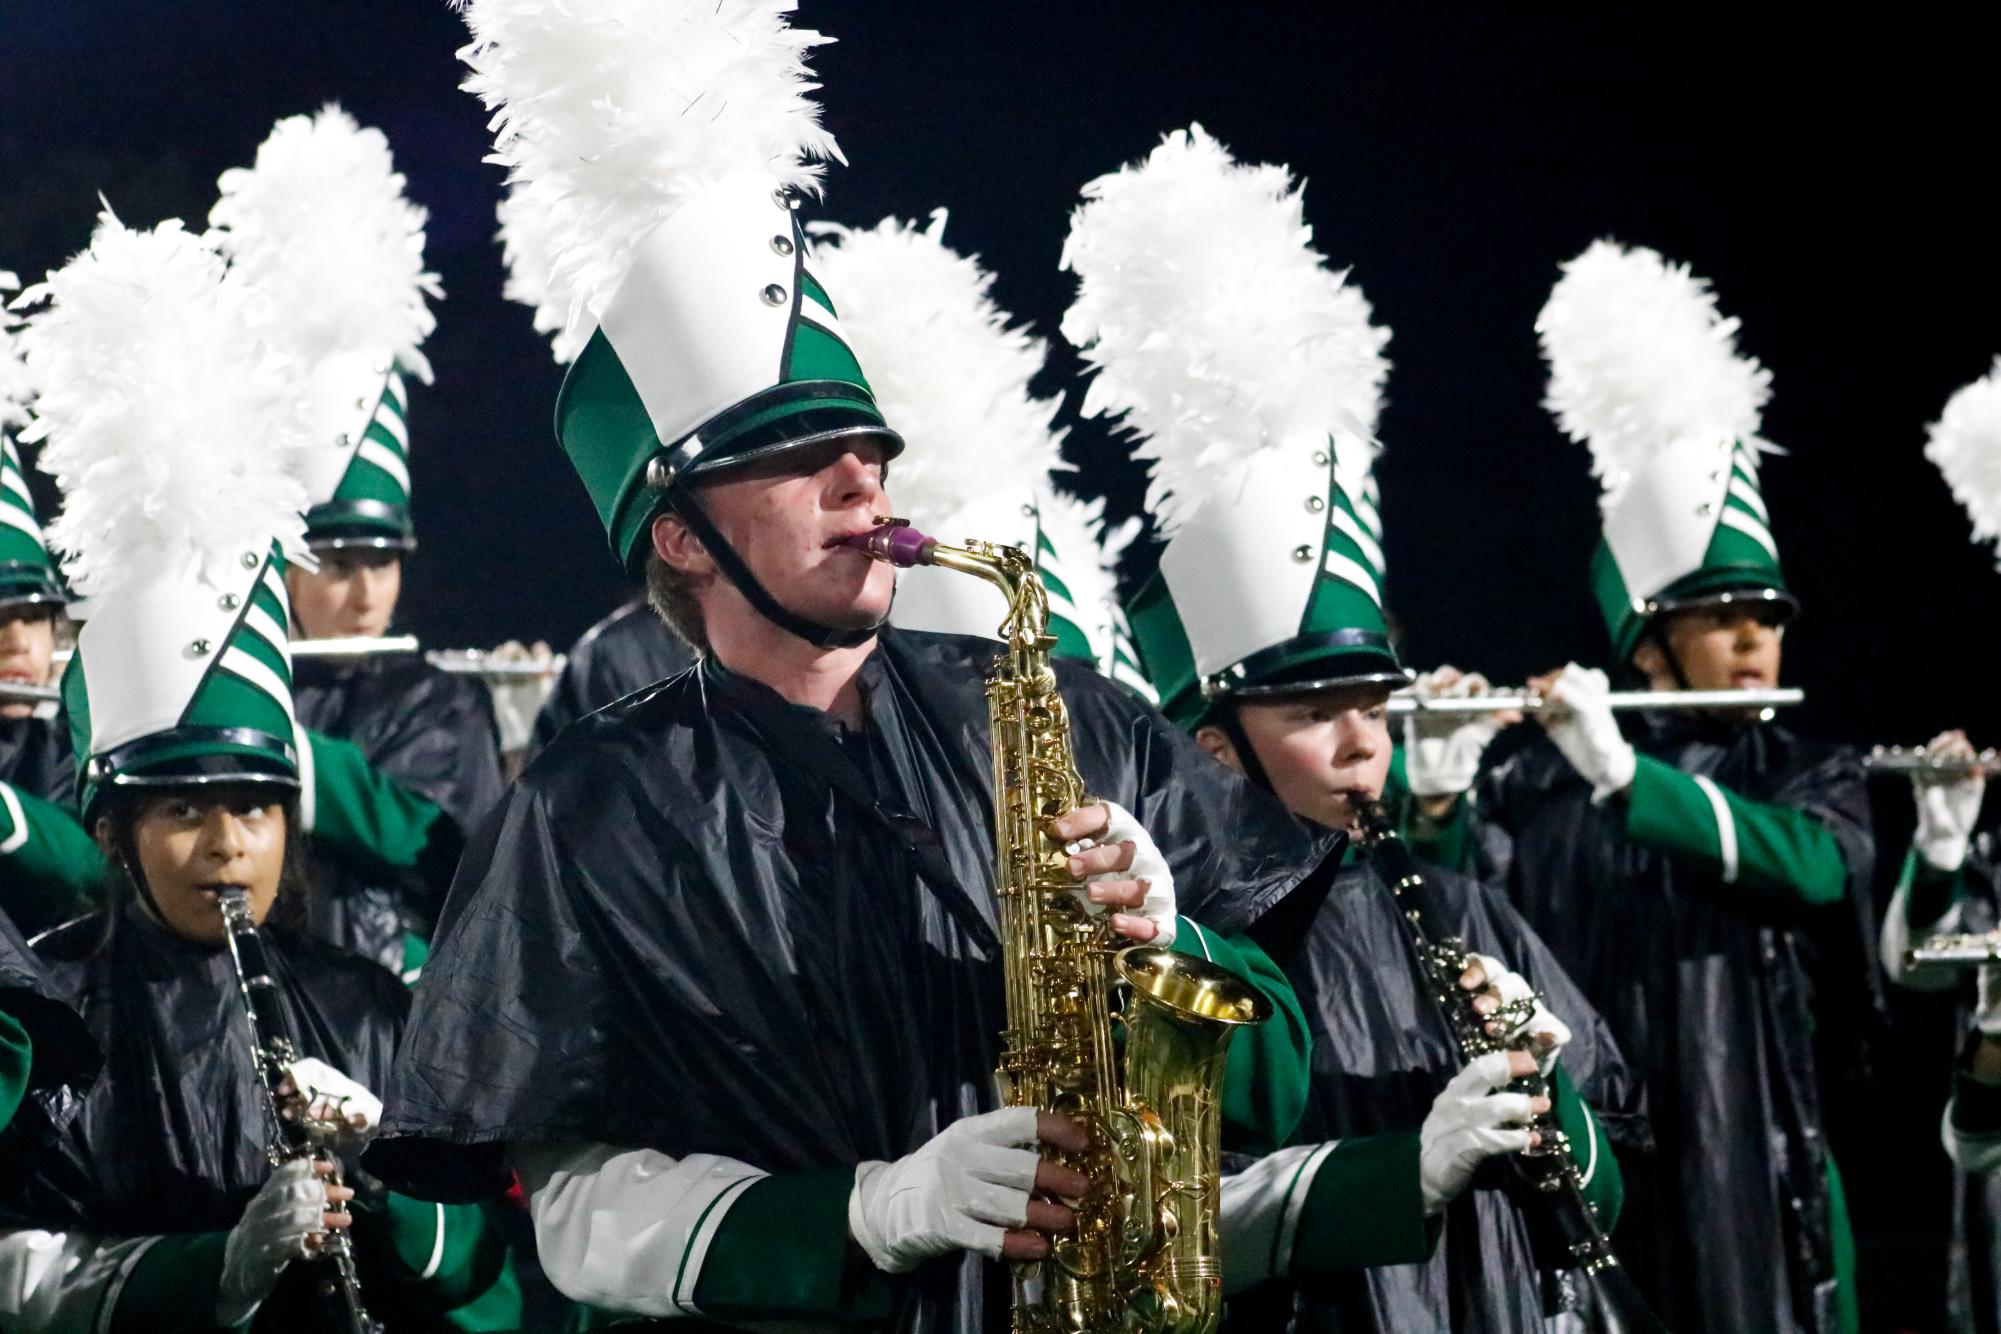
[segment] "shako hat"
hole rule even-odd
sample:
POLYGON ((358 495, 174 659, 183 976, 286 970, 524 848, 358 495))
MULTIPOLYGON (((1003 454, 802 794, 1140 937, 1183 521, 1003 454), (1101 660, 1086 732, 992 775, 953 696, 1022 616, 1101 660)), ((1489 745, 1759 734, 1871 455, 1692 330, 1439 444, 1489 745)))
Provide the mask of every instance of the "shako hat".
POLYGON ((1392 648, 1383 611, 1381 529, 1371 471, 1389 331, 1372 324, 1366 298, 1313 249, 1298 190, 1285 167, 1242 165, 1198 125, 1169 134, 1146 159, 1085 185, 1061 262, 1078 277, 1078 294, 1061 327, 1094 374, 1082 411, 1120 417, 1151 469, 1147 505, 1167 546, 1128 610, 1143 663, 1169 717, 1192 728, 1221 700, 1350 684, 1402 684, 1409 679, 1392 648))
MULTIPOLYGON (((47 549, 13 433, 27 424, 33 381, 4 320, 0 318, 0 608, 48 605, 61 608, 68 600, 54 561, 47 549)), ((14 274, 0 270, 0 294, 19 288, 14 274)))
POLYGON ((86 250, 23 297, 34 308, 19 338, 40 393, 26 439, 43 441, 40 464, 61 486, 66 504, 48 532, 72 586, 93 608, 62 682, 87 820, 103 795, 114 788, 252 781, 297 787, 299 778, 282 565, 285 554, 305 555, 298 455, 316 445, 297 384, 256 333, 249 290, 225 275, 223 257, 175 220, 144 232, 128 228, 106 212, 86 250))
POLYGON ((840 159, 834 138, 820 126, 804 55, 827 38, 788 25, 788 0, 585 0, 558 6, 538 0, 468 0, 464 13, 474 40, 460 53, 472 71, 464 86, 494 110, 495 159, 510 169, 512 209, 541 212, 524 226, 542 248, 544 289, 569 303, 561 344, 577 349, 556 406, 557 435, 598 511, 618 560, 636 574, 650 549, 650 522, 668 505, 684 518, 747 598, 776 623, 817 643, 858 642, 872 632, 821 627, 778 606, 706 520, 687 483, 735 466, 834 440, 872 437, 893 457, 903 441, 886 423, 814 266, 796 210, 802 194, 818 193, 821 159, 840 159))
MULTIPOLYGON (((1118 651, 1104 610, 1103 541, 1084 504, 1058 488, 1058 479, 1071 471, 1061 455, 1063 433, 1052 426, 1061 399, 1035 397, 1030 384, 1045 362, 1048 345, 1012 319, 992 298, 993 275, 943 242, 947 212, 939 208, 922 227, 890 218, 867 230, 817 223, 812 229, 816 269, 844 294, 843 326, 855 353, 877 368, 873 383, 877 402, 909 444, 888 483, 895 513, 946 542, 977 538, 1029 551, 1049 593, 1056 653, 1110 671, 1118 651)), ((892 623, 905 628, 994 637, 1005 612, 990 586, 943 569, 918 567, 901 572, 892 623)))
POLYGON ((1759 477, 1760 456, 1773 450, 1758 434, 1771 383, 1768 370, 1736 350, 1737 320, 1722 317, 1707 283, 1649 249, 1600 240, 1567 263, 1535 325, 1550 372, 1545 403, 1569 439, 1588 445, 1601 488, 1602 540, 1592 560, 1591 581, 1618 662, 1625 663, 1660 613, 1701 605, 1751 601, 1782 622, 1799 608, 1784 578, 1759 477))
POLYGON ((314 431, 330 447, 304 454, 307 542, 316 552, 356 547, 408 552, 417 546, 411 510, 408 377, 428 383, 433 373, 420 348, 436 324, 426 299, 443 295, 436 276, 423 268, 426 212, 404 197, 405 178, 395 171, 387 139, 379 130, 362 127, 336 105, 281 119, 258 149, 253 166, 224 171, 210 221, 232 268, 255 297, 250 310, 271 352, 292 361, 303 376, 314 431))

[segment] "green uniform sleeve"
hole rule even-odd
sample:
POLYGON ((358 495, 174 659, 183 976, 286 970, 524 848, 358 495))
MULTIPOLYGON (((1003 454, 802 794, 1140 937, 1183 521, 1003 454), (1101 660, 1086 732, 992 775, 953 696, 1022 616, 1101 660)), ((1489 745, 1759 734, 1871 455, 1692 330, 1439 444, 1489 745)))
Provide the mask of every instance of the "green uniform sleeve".
POLYGON ((97 846, 72 812, 0 781, 0 904, 25 932, 56 924, 87 911, 103 878, 105 864, 97 846))
MULTIPOLYGON (((493 1213, 497 1205, 475 1204, 446 1205, 414 1198, 388 1191, 377 1204, 357 1208, 354 1237, 361 1277, 372 1307, 378 1304, 407 1318, 439 1316, 482 1299, 502 1278, 507 1246, 493 1213)), ((500 1328, 519 1328, 518 1308, 513 1323, 500 1328)))
POLYGON ((1725 880, 1758 892, 1822 907, 1839 901, 1846 895, 1847 867, 1835 836, 1808 813, 1788 807, 1744 798, 1705 777, 1689 775, 1642 754, 1627 796, 1626 829, 1634 841, 1705 863, 1725 880))
POLYGON ((431 850, 441 825, 449 824, 440 807, 372 766, 358 747, 347 741, 308 731, 310 774, 301 775, 310 782, 309 797, 302 799, 304 822, 314 837, 371 866, 391 874, 417 868, 431 850))
POLYGON ((1585 1201, 1590 1205, 1601 1227, 1609 1234, 1617 1222, 1623 1203, 1623 1177, 1617 1158, 1599 1122, 1559 1062, 1551 1082, 1554 1116, 1570 1143, 1572 1157, 1583 1181, 1585 1201))
POLYGON ((158 1237, 133 1265, 120 1290, 108 1326, 110 1334, 208 1334, 228 1328, 213 1323, 227 1234, 220 1232, 169 1234, 158 1237))
POLYGON ((1182 916, 1173 949, 1206 958, 1250 982, 1270 999, 1274 1013, 1265 1023, 1239 1029, 1230 1041, 1223 1087, 1222 1113, 1232 1145, 1256 1153, 1285 1143, 1305 1110, 1310 1076, 1311 1039, 1302 1005, 1288 977, 1259 946, 1243 936, 1225 938, 1182 916))
POLYGON ((856 1173, 850 1168, 761 1177, 734 1199, 714 1234, 694 1288, 694 1306, 717 1320, 762 1320, 863 1321, 887 1319, 891 1311, 888 1281, 848 1239, 847 1208, 856 1173))
POLYGON ((0 1130, 10 1123, 26 1092, 32 1064, 32 1046, 28 1032, 13 1016, 0 1008, 0 1130))
POLYGON ((1420 1181, 1420 1131, 1415 1128, 1341 1140, 1329 1145, 1313 1170, 1295 1235, 1290 1272, 1299 1276, 1322 1275, 1376 1265, 1420 1263, 1428 1259, 1440 1233, 1440 1223, 1425 1216, 1420 1181))

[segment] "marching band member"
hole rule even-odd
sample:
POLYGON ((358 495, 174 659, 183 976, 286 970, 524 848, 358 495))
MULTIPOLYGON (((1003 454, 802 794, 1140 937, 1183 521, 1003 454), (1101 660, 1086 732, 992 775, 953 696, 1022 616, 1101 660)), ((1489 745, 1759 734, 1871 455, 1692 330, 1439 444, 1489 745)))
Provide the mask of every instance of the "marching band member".
MULTIPOLYGON (((312 115, 281 119, 258 150, 254 166, 224 173, 211 219, 236 276, 256 292, 260 332, 307 377, 314 428, 330 447, 307 456, 307 540, 318 567, 287 570, 294 629, 303 638, 376 638, 388 632, 397 606, 405 563, 417 548, 410 503, 409 379, 431 380, 420 345, 436 323, 425 299, 440 295, 435 276, 423 270, 424 211, 406 200, 384 136, 331 105, 312 115)), ((499 799, 501 783, 493 700, 477 680, 444 672, 417 655, 370 655, 347 660, 303 659, 295 670, 295 704, 304 725, 354 744, 383 781, 405 789, 413 806, 436 808, 435 820, 466 829, 499 799)), ((311 926, 316 934, 413 977, 448 883, 449 858, 439 858, 442 875, 411 871, 388 876, 377 857, 359 861, 316 849, 311 926)))
MULTIPOLYGON (((1873 975, 1860 967, 1847 987, 1828 961, 1861 960, 1873 850, 1860 764, 1848 749, 1810 742, 1747 711, 1649 714, 1626 730, 1609 708, 1607 674, 1573 665, 1537 683, 1550 701, 1537 716, 1548 735, 1482 779, 1473 809, 1482 843, 1505 866, 1521 911, 1586 990, 1645 1079, 1657 1155, 1625 1160, 1627 1195, 1620 1250, 1671 1329, 1853 1330, 1854 1250, 1839 1176, 1824 1135, 1814 1029, 1833 1004, 1873 993, 1873 975)), ((1566 433, 1590 446, 1604 495, 1603 536, 1591 572, 1617 665, 1655 691, 1777 686, 1784 628, 1798 607, 1784 580, 1759 483, 1759 418, 1770 376, 1734 349, 1735 322, 1722 319, 1705 284, 1651 251, 1599 242, 1568 264, 1537 324, 1551 372, 1548 402, 1566 433)))
MULTIPOLYGON (((1241 165, 1198 126, 1172 134, 1145 160, 1086 186, 1064 253, 1080 292, 1062 327, 1095 373, 1086 404, 1122 417, 1152 469, 1148 500, 1167 545, 1129 616, 1164 711, 1224 764, 1275 793, 1307 827, 1350 830, 1355 792, 1378 798, 1390 771, 1387 695, 1410 680, 1392 648, 1381 604, 1381 531, 1369 478, 1388 330, 1372 325, 1367 300, 1312 249, 1298 190, 1284 167, 1241 165)), ((1243 1172, 1226 1195, 1226 1281, 1241 1290, 1266 1277, 1288 1280, 1236 1298, 1231 1319, 1247 1328, 1278 1329, 1290 1314, 1307 1330, 1542 1329, 1547 1313, 1524 1213, 1504 1191, 1474 1185, 1480 1161, 1529 1146, 1528 1096, 1501 1090, 1541 1061, 1554 1072, 1558 1111, 1608 1226, 1617 1209, 1619 1172, 1579 1089, 1624 1111, 1633 1089, 1604 1025, 1506 900, 1470 880, 1440 875, 1439 897, 1483 961, 1463 982, 1485 1008, 1540 991, 1564 1020, 1540 1004, 1520 1023, 1534 1038, 1527 1050, 1464 1063, 1400 934, 1397 905, 1364 854, 1352 849, 1330 895, 1286 964, 1314 1028, 1314 1073, 1307 1115, 1292 1146, 1243 1172)))
MULTIPOLYGON (((523 0, 472 0, 471 84, 500 112, 498 149, 517 179, 556 188, 573 206, 550 248, 557 269, 579 275, 577 318, 594 324, 557 404, 558 436, 598 507, 614 551, 701 652, 699 667, 575 723, 527 769, 469 854, 423 979, 370 1170, 442 1199, 478 1191, 511 1162, 531 1199, 545 1271, 570 1295, 631 1319, 875 1321, 903 1330, 975 1332, 1002 1318, 1006 1273, 982 1259, 1042 1256, 1070 1210, 1034 1194, 1076 1195, 1086 1182, 1034 1148, 1082 1145, 1075 1124, 1023 1108, 992 1111, 1002 1005, 984 680, 990 644, 885 628, 894 572, 842 543, 890 512, 881 471, 903 444, 876 407, 792 209, 834 147, 808 100, 803 53, 821 38, 786 26, 786 3, 601 3, 578 15, 523 0)), ((1272 801, 1223 773, 1145 707, 1092 672, 1061 667, 1081 773, 1105 802, 1055 816, 1052 833, 1082 841, 1067 868, 1128 938, 1189 945, 1208 935, 1182 917, 1233 930, 1319 873, 1340 839, 1306 837, 1272 801)), ((1286 1037, 1294 1076, 1227 1090, 1227 1109, 1281 1134, 1296 1107, 1303 1032, 1286 1037)))
POLYGON ((341 1120, 351 1153, 374 1127, 380 1087, 409 1001, 394 977, 373 964, 294 933, 305 909, 299 875, 303 807, 320 796, 300 781, 312 744, 292 713, 282 551, 300 552, 302 488, 284 472, 290 453, 311 445, 288 382, 251 331, 244 293, 224 280, 221 257, 174 222, 134 233, 106 214, 88 249, 32 296, 43 303, 21 337, 44 385, 34 430, 48 440, 42 459, 66 490, 66 510, 53 530, 75 587, 95 605, 62 683, 82 780, 80 810, 113 873, 102 912, 53 931, 39 945, 53 991, 78 1009, 104 1056, 104 1073, 65 1114, 11 1127, 0 1151, 0 1320, 13 1330, 301 1329, 317 1323, 323 1270, 303 1264, 330 1231, 351 1229, 368 1299, 393 1328, 427 1328, 493 1283, 502 1254, 477 1205, 453 1209, 322 1182, 332 1161, 300 1158, 274 1170, 265 1152, 276 1128, 218 902, 224 889, 242 889, 266 939, 278 1004, 301 1058, 288 1071, 300 1099, 341 1120))

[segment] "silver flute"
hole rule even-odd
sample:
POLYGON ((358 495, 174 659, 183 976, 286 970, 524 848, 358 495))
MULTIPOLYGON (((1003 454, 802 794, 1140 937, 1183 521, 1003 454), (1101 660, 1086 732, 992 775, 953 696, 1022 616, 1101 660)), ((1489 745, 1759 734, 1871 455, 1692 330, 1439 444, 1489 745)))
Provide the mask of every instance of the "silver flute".
MULTIPOLYGON (((266 1095, 271 1131, 266 1154, 273 1166, 303 1157, 324 1158, 335 1165, 325 1182, 339 1187, 342 1175, 330 1144, 339 1124, 313 1120, 301 1090, 282 1091, 291 1065, 300 1058, 279 1003, 276 983, 270 974, 267 955, 242 886, 224 888, 218 896, 226 940, 251 1032, 253 1056, 266 1095)), ((345 1334, 383 1334, 382 1326, 370 1316, 364 1305, 350 1237, 344 1231, 330 1230, 323 1234, 317 1260, 329 1268, 319 1286, 337 1328, 345 1334)))
MULTIPOLYGON (((486 681, 505 683, 552 677, 561 671, 566 660, 562 654, 543 661, 498 660, 489 649, 422 650, 420 642, 414 635, 390 635, 291 640, 289 650, 294 659, 348 660, 387 655, 422 653, 430 664, 450 674, 478 677, 486 681)), ((20 692, 47 691, 47 695, 22 693, 19 698, 37 700, 58 698, 54 690, 48 687, 8 686, 0 682, 0 701, 9 700, 8 690, 20 692)), ((71 655, 69 651, 58 651, 54 658, 58 667, 66 663, 71 655)))
POLYGON ((1988 748, 1969 756, 1935 755, 1923 747, 1875 746, 1864 759, 1864 767, 1873 773, 1894 774, 1949 780, 1971 777, 1977 772, 2001 771, 2001 752, 1988 748))
MULTIPOLYGON (((1805 693, 1796 687, 1734 690, 1618 691, 1608 694, 1613 712, 1706 710, 1711 709, 1764 710, 1803 704, 1805 693)), ((1394 692, 1389 699, 1390 713, 1482 714, 1503 711, 1538 712, 1550 703, 1544 695, 1527 689, 1508 689, 1478 695, 1428 696, 1409 691, 1394 692)))
POLYGON ((2001 962, 2001 930, 1983 933, 1945 934, 1932 937, 1905 951, 1905 967, 1912 970, 1966 969, 2001 962))

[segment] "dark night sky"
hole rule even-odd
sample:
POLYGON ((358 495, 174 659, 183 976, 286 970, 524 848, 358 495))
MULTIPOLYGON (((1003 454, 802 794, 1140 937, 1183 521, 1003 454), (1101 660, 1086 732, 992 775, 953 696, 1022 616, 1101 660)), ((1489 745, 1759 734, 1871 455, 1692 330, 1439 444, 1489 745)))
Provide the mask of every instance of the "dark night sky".
MULTIPOLYGON (((1419 666, 1450 659, 1510 680, 1550 663, 1604 652, 1584 580, 1596 512, 1584 451, 1561 440, 1538 403, 1542 374, 1530 325, 1561 260, 1602 234, 1658 247, 1710 277, 1776 381, 1766 434, 1793 452, 1765 470, 1777 535, 1808 610, 1791 641, 1790 676, 1814 697, 1807 724, 1860 741, 1916 740, 1955 720, 2001 742, 2001 719, 1975 652, 2001 581, 1921 450, 1924 424, 2001 349, 2001 258, 1989 196, 1995 163, 1988 59, 1997 33, 1903 11, 1867 30, 1656 13, 1648 20, 1550 15, 1519 7, 1340 14, 1328 5, 806 3, 799 19, 840 39, 818 57, 826 116, 853 165, 833 172, 824 216, 855 224, 950 207, 949 240, 997 270, 1002 304, 1051 333, 1071 293, 1055 263, 1077 187, 1196 118, 1246 159, 1288 162, 1308 180, 1307 208, 1322 250, 1353 273, 1395 335, 1382 467, 1393 597, 1419 666)), ((547 430, 558 373, 522 310, 502 301, 482 110, 456 87, 461 24, 445 4, 415 0, 7 0, 0 22, 0 265, 33 277, 83 244, 100 190, 134 224, 206 214, 219 170, 248 160, 273 119, 334 98, 388 134, 414 196, 431 210, 429 257, 449 291, 430 350, 440 382, 414 399, 417 505, 424 541, 402 619, 431 643, 465 645, 524 635, 564 644, 623 593, 592 513, 547 430)), ((1089 485, 1129 507, 1139 476, 1098 422, 1072 436, 1089 485)), ((1075 389, 1076 362, 1059 346, 1044 388, 1075 389)))

